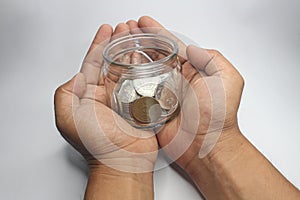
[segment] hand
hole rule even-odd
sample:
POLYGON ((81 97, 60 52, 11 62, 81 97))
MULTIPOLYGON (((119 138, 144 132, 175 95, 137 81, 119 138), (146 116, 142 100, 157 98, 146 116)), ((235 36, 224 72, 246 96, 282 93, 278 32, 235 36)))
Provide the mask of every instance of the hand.
POLYGON ((81 72, 69 81, 58 88, 55 94, 55 110, 56 124, 58 129, 64 138, 76 149, 80 152, 87 161, 90 168, 90 175, 86 198, 97 196, 97 193, 103 197, 121 199, 130 199, 139 193, 144 192, 139 198, 146 199, 153 197, 152 173, 153 171, 158 149, 156 137, 151 131, 144 131, 133 128, 124 120, 110 109, 103 81, 100 75, 103 61, 102 56, 103 47, 110 41, 112 37, 123 31, 130 30, 126 24, 121 24, 116 27, 114 33, 109 25, 102 25, 99 29, 85 58, 82 65, 81 72), (111 184, 119 189, 111 193, 111 184), (141 189, 144 184, 146 188, 141 189), (138 137, 141 135, 145 137, 138 137))
MULTIPOLYGON (((158 135, 158 139, 159 143, 170 157, 174 159, 184 170, 193 171, 193 168, 189 168, 189 165, 200 157, 205 157, 213 148, 218 146, 218 143, 223 143, 228 137, 227 133, 231 133, 230 129, 238 129, 237 118, 237 113, 243 88, 243 79, 235 68, 218 52, 214 50, 206 50, 192 46, 187 47, 178 39, 165 29, 156 21, 149 17, 141 17, 137 24, 139 28, 144 31, 149 31, 170 36, 179 43, 179 53, 181 58, 182 68, 182 73, 189 85, 189 89, 185 96, 185 100, 183 101, 181 114, 163 128, 158 135)), ((132 28, 137 27, 132 24, 132 28)))
POLYGON ((105 25, 100 27, 83 63, 81 72, 69 81, 57 89, 55 96, 55 112, 57 126, 63 137, 85 157, 90 167, 90 174, 85 199, 153 199, 153 193, 152 172, 157 154, 157 141, 152 131, 142 131, 134 128, 110 109, 103 78, 101 72, 103 60, 101 55, 103 47, 110 41, 121 35, 137 32, 152 32, 166 35, 177 41, 179 45, 179 59, 182 65, 182 73, 186 81, 185 96, 179 116, 164 126, 157 136, 159 143, 169 156, 175 160, 192 178, 198 187, 207 198, 218 199, 223 198, 232 199, 267 198, 271 199, 285 197, 289 199, 299 199, 299 191, 284 178, 239 132, 237 120, 237 112, 243 87, 243 79, 230 63, 218 51, 201 49, 194 46, 187 47, 179 40, 166 30, 156 21, 148 17, 143 17, 137 22, 132 20, 118 25, 113 33, 111 26, 105 25))
POLYGON ((112 167, 120 165, 127 165, 128 169, 124 168, 118 170, 139 170, 152 171, 156 156, 157 144, 155 136, 151 133, 145 133, 144 131, 133 128, 111 110, 108 106, 107 102, 106 91, 99 78, 99 76, 103 61, 101 55, 104 46, 113 34, 118 34, 125 25, 121 23, 112 34, 111 26, 105 25, 101 26, 82 65, 81 72, 68 82, 57 89, 55 96, 55 104, 56 120, 57 126, 63 137, 79 151, 87 160, 90 166, 98 165, 104 163, 108 164, 112 167), (134 157, 130 152, 135 153, 147 153, 145 157, 139 156, 134 157), (134 137, 131 135, 152 135, 147 138, 134 137), (135 169, 138 167, 145 167, 145 169, 135 169), (137 166, 138 162, 142 166, 137 166), (116 124, 116 122, 121 123, 123 124, 116 124))
POLYGON ((190 176, 204 196, 208 199, 299 199, 300 195, 299 190, 290 183, 287 180, 241 133, 238 127, 237 114, 244 83, 243 79, 234 67, 218 52, 214 50, 207 50, 192 46, 187 47, 173 35, 167 31, 157 22, 149 17, 142 17, 138 22, 138 26, 141 30, 164 34, 172 38, 178 42, 181 54, 182 73, 188 83, 187 91, 183 101, 180 115, 164 127, 157 136, 159 143, 168 155, 176 161, 190 176))

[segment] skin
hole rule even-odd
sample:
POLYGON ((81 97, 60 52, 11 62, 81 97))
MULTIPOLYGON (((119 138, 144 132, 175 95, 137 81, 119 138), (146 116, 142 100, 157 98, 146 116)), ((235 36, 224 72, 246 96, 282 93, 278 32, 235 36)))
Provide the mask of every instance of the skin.
POLYGON ((146 132, 133 128, 120 117, 115 114, 109 107, 104 82, 99 75, 103 60, 100 56, 104 45, 115 35, 130 29, 126 24, 119 24, 113 32, 109 25, 102 25, 99 29, 93 41, 81 68, 81 72, 57 89, 55 95, 55 110, 56 124, 63 137, 75 148, 80 152, 87 161, 90 171, 89 179, 84 199, 153 199, 153 170, 158 148, 156 137, 151 131, 146 132), (135 153, 145 153, 145 156, 135 156, 135 153), (147 135, 148 137, 140 138, 139 135, 147 135), (141 173, 132 173, 132 171, 137 172, 141 173))
POLYGON ((153 169, 157 153, 158 143, 164 150, 192 179, 206 199, 300 199, 299 190, 280 174, 274 167, 241 133, 238 126, 237 114, 244 83, 243 79, 236 69, 218 51, 202 49, 194 46, 187 47, 170 33, 160 24, 152 18, 145 16, 136 21, 131 20, 126 23, 120 23, 114 30, 108 25, 102 25, 99 29, 85 59, 80 73, 69 81, 58 88, 55 94, 55 104, 56 124, 63 137, 84 156, 90 166, 90 174, 86 192, 85 199, 153 199, 153 169), (151 131, 146 132, 133 128, 122 119, 114 114, 109 107, 109 102, 106 92, 106 80, 99 75, 103 60, 100 55, 104 45, 110 40, 126 35, 139 32, 158 33, 173 38, 179 45, 179 52, 183 76, 190 86, 182 106, 183 110, 177 117, 163 127, 156 137, 151 131), (199 121, 192 115, 187 115, 196 110, 199 115, 199 121), (190 139, 190 144, 184 149, 178 148, 187 145, 182 142, 190 139), (142 156, 132 156, 132 153, 143 153, 142 156), (135 170, 142 173, 131 173, 135 170), (120 168, 114 166, 125 166, 120 168), (141 163, 137 168, 137 163, 141 163))
MULTIPOLYGON (((292 185, 241 133, 238 126, 237 113, 240 102, 244 81, 242 77, 229 61, 220 53, 215 50, 207 50, 192 46, 185 48, 184 44, 179 46, 182 52, 186 51, 186 59, 182 61, 182 73, 193 89, 196 94, 199 104, 200 122, 196 134, 192 143, 189 147, 176 161, 190 176, 206 199, 299 199, 300 195, 299 190, 292 185), (201 146, 206 145, 205 137, 209 137, 214 138, 217 132, 219 137, 213 148, 204 158, 199 158, 201 146), (224 99, 214 95, 222 93, 222 91, 226 93, 224 99), (222 108, 225 103, 226 113, 219 112, 218 108, 222 108), (223 120, 222 127, 217 123, 223 120), (222 84, 218 84, 218 80, 221 80, 222 84)), ((188 123, 191 119, 184 121, 178 116, 175 120, 171 121, 158 135, 159 144, 163 147, 171 142, 180 128, 180 123, 188 123)), ((165 31, 161 24, 149 17, 142 17, 138 22, 139 27, 143 28, 152 27, 157 27, 158 31, 172 38, 172 34, 165 31)), ((180 141, 174 142, 174 146, 170 145, 166 152, 171 157, 177 154, 178 145, 180 141)), ((178 134, 188 134, 189 130, 188 126, 178 134)))

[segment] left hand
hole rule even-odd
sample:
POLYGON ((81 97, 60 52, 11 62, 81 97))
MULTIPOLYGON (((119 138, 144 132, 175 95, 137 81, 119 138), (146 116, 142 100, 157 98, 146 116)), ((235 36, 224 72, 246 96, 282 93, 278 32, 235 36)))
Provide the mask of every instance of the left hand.
POLYGON ((124 120, 110 109, 106 93, 106 89, 100 76, 103 63, 102 52, 105 45, 111 40, 113 36, 122 32, 129 32, 129 26, 125 24, 119 24, 113 33, 112 27, 108 25, 102 25, 99 29, 83 62, 81 72, 79 73, 69 81, 58 88, 55 93, 55 110, 56 124, 58 129, 64 138, 76 149, 80 152, 87 161, 91 168, 105 165, 116 170, 132 173, 143 172, 153 172, 158 147, 155 135, 150 131, 147 132, 133 128, 124 120))

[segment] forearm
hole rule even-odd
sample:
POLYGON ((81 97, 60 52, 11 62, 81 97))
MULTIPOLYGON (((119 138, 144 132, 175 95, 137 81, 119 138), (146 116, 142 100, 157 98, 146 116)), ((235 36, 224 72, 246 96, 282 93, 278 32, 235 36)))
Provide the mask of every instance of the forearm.
POLYGON ((274 166, 241 134, 240 135, 238 128, 231 133, 226 133, 228 137, 216 145, 214 149, 207 157, 202 160, 198 159, 191 164, 189 172, 199 189, 207 199, 290 199, 299 199, 300 195, 299 190, 286 180, 274 166))
POLYGON ((150 200, 154 199, 153 184, 153 173, 142 173, 138 174, 121 172, 110 168, 103 165, 99 167, 90 169, 89 178, 85 195, 85 200, 116 199, 133 200, 131 199, 142 200, 150 200))

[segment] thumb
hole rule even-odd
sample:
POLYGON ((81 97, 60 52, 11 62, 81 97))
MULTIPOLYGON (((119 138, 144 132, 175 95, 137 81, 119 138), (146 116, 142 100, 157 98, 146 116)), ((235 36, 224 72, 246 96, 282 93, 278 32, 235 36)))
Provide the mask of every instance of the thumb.
POLYGON ((240 75, 237 71, 233 66, 219 51, 215 50, 210 50, 197 47, 193 45, 189 45, 187 48, 187 55, 188 59, 193 66, 198 70, 204 71, 208 76, 221 75, 222 77, 230 75, 230 76, 235 75, 240 75))
POLYGON ((207 65, 211 60, 212 58, 206 50, 202 48, 194 46, 195 45, 189 45, 186 51, 189 62, 198 70, 205 71, 207 65))

